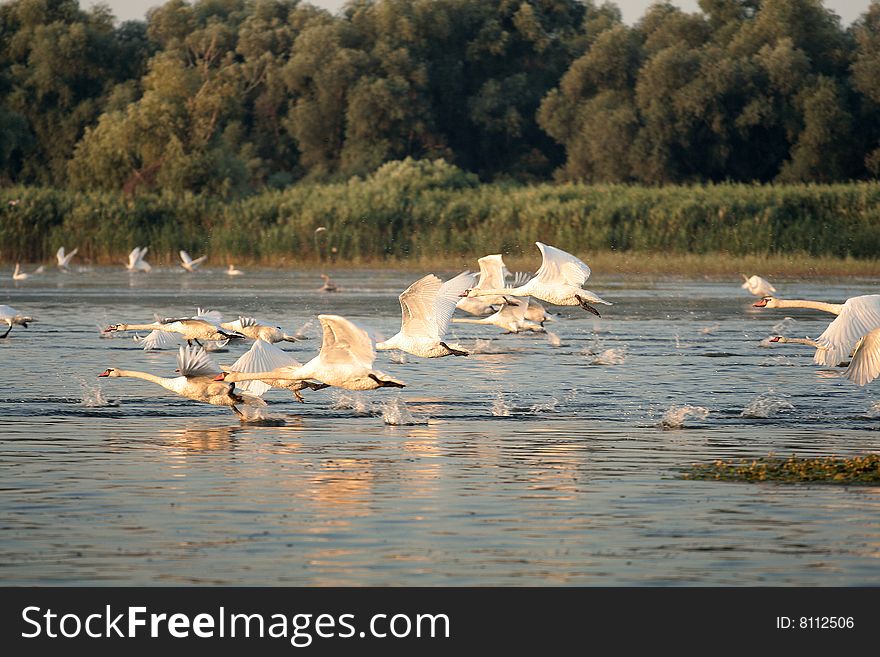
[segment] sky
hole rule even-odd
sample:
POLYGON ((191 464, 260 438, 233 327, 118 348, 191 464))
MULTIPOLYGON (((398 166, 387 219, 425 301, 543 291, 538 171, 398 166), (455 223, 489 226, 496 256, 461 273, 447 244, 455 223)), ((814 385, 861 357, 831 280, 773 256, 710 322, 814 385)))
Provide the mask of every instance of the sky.
MULTIPOLYGON (((80 0, 80 6, 87 7, 99 3, 108 5, 119 20, 125 20, 142 19, 150 7, 164 4, 163 0, 80 0)), ((870 0, 825 0, 825 5, 837 13, 846 26, 867 10, 870 0)), ((651 4, 652 0, 611 0, 620 7, 623 15, 624 21, 629 24, 633 23, 644 14, 646 8, 651 4)), ((344 5, 345 0, 305 0, 314 5, 322 7, 334 12, 344 5)), ((687 11, 698 11, 697 0, 672 0, 672 3, 687 11)))

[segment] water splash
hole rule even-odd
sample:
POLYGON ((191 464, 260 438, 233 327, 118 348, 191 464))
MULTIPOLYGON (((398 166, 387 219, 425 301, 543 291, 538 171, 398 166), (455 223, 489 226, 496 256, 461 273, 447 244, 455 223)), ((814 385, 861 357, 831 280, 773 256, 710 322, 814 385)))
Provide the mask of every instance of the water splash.
POLYGON ((371 403, 366 400, 360 393, 337 392, 333 399, 331 407, 334 410, 352 410, 358 415, 369 415, 374 413, 371 403))
POLYGON ((688 405, 679 406, 674 404, 665 411, 660 422, 660 427, 664 429, 678 429, 683 427, 686 419, 690 417, 696 420, 705 420, 708 416, 710 410, 704 407, 688 405))
POLYGON ((557 334, 551 331, 546 330, 547 341, 551 347, 561 347, 561 340, 557 334))
POLYGON ((491 409, 492 415, 498 417, 509 417, 511 414, 511 410, 510 406, 505 399, 504 393, 499 391, 493 401, 491 409))
POLYGON ((406 352, 398 350, 392 350, 389 355, 391 362, 397 364, 406 364, 408 361, 408 356, 406 352))
POLYGON ((469 351, 472 354, 495 354, 504 353, 505 349, 499 345, 494 344, 495 341, 487 339, 477 339, 469 351))
POLYGON ((592 358, 590 362, 594 365, 619 365, 625 362, 627 355, 627 351, 626 347, 620 347, 616 348, 609 348, 597 354, 591 354, 592 358))
POLYGON ((228 352, 228 349, 225 348, 228 344, 230 340, 228 339, 224 339, 226 340, 208 341, 203 344, 206 352, 215 352, 219 353, 228 352))
POLYGON ((546 413, 553 412, 561 401, 554 397, 549 400, 549 401, 532 405, 529 410, 532 413, 546 413))
POLYGON ((427 424, 427 419, 423 419, 414 417, 403 399, 398 396, 391 400, 381 404, 382 419, 386 425, 395 426, 407 426, 421 424, 427 424))
POLYGON ((792 367, 797 366, 800 364, 785 356, 781 355, 777 356, 768 357, 759 362, 757 366, 766 367, 792 367))
POLYGON ((705 335, 711 334, 718 330, 721 326, 720 322, 712 325, 704 327, 699 331, 705 335))
POLYGON ((880 401, 875 401, 867 410, 863 416, 870 419, 875 419, 880 418, 880 401))
POLYGON ((771 389, 756 398, 743 409, 741 416, 747 418, 767 418, 791 411, 795 409, 794 405, 787 401, 786 396, 777 393, 771 389))
POLYGON ((793 330, 797 322, 791 317, 785 317, 774 325, 770 330, 773 331, 773 335, 785 335, 793 330))
POLYGON ((241 423, 256 426, 285 426, 286 422, 283 418, 271 415, 262 407, 241 406, 239 409, 242 414, 239 418, 241 423))
POLYGON ((79 383, 82 390, 82 397, 80 405, 87 408, 115 407, 119 406, 119 402, 114 400, 108 400, 105 395, 100 385, 91 385, 84 380, 80 379, 79 383))
POLYGON ((313 324, 313 320, 310 319, 303 324, 294 332, 293 337, 300 339, 309 339, 310 337, 309 333, 311 328, 313 324))

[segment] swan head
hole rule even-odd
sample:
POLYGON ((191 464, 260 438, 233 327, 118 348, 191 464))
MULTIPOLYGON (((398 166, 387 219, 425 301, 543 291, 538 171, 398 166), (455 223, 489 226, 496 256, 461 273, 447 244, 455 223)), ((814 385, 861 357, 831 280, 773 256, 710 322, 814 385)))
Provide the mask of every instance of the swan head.
POLYGON ((771 296, 766 296, 751 305, 754 307, 761 308, 765 307, 769 308, 773 308, 778 307, 776 303, 777 299, 771 296))
POLYGON ((774 336, 769 339, 769 342, 774 342, 772 343, 778 342, 782 342, 783 340, 781 336, 774 336))
POLYGON ((112 324, 114 325, 109 325, 103 332, 107 333, 122 330, 122 324, 112 324))
POLYGON ((102 373, 98 375, 98 378, 111 377, 119 377, 120 375, 116 369, 112 368, 108 368, 102 373))

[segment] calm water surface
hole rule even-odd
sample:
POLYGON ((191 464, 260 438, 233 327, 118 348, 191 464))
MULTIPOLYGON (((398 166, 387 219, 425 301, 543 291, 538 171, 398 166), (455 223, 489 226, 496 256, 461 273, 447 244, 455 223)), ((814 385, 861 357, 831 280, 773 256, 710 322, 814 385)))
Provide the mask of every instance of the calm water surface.
MULTIPOLYGON (((789 486, 684 481, 678 470, 694 462, 768 455, 848 455, 880 450, 880 392, 875 385, 862 389, 811 362, 811 349, 794 345, 759 346, 768 334, 819 335, 831 317, 809 311, 780 311, 753 309, 737 282, 635 277, 594 277, 589 287, 615 303, 598 319, 578 309, 564 309, 549 335, 504 335, 493 327, 454 325, 454 340, 476 351, 468 358, 404 359, 380 352, 376 367, 408 382, 404 390, 310 392, 303 406, 278 389, 267 394, 268 412, 285 426, 244 426, 228 410, 176 398, 146 381, 95 378, 108 365, 174 376, 173 352, 142 352, 128 334, 99 338, 98 325, 193 313, 196 306, 269 319, 288 329, 302 329, 314 339, 286 346, 301 362, 312 357, 321 341, 315 314, 337 312, 388 338, 400 322, 396 295, 419 275, 404 272, 366 271, 333 273, 343 291, 320 295, 318 272, 249 271, 238 279, 207 271, 192 275, 170 270, 135 276, 114 268, 65 275, 53 272, 15 284, 4 273, 0 301, 38 318, 27 331, 17 326, 0 346, 4 387, 0 391, 0 577, 5 584, 462 585, 880 585, 880 487, 789 486), (382 419, 397 420, 401 401, 420 425, 390 426, 382 419), (679 428, 660 427, 671 406, 696 408, 667 422, 679 428)), ((774 281, 784 296, 834 300, 877 291, 878 280, 774 281)), ((213 357, 226 365, 245 351, 243 344, 213 357)))

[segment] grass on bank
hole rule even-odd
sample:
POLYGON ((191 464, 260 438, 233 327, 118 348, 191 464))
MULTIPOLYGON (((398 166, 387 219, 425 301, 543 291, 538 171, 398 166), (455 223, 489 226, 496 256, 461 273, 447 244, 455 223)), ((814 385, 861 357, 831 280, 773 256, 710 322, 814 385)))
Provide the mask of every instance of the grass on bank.
POLYGON ((828 457, 812 458, 801 458, 794 456, 783 458, 771 456, 750 460, 727 461, 719 460, 709 464, 694 464, 680 474, 682 479, 749 482, 812 483, 859 485, 880 485, 880 454, 868 454, 860 456, 847 458, 828 457))

